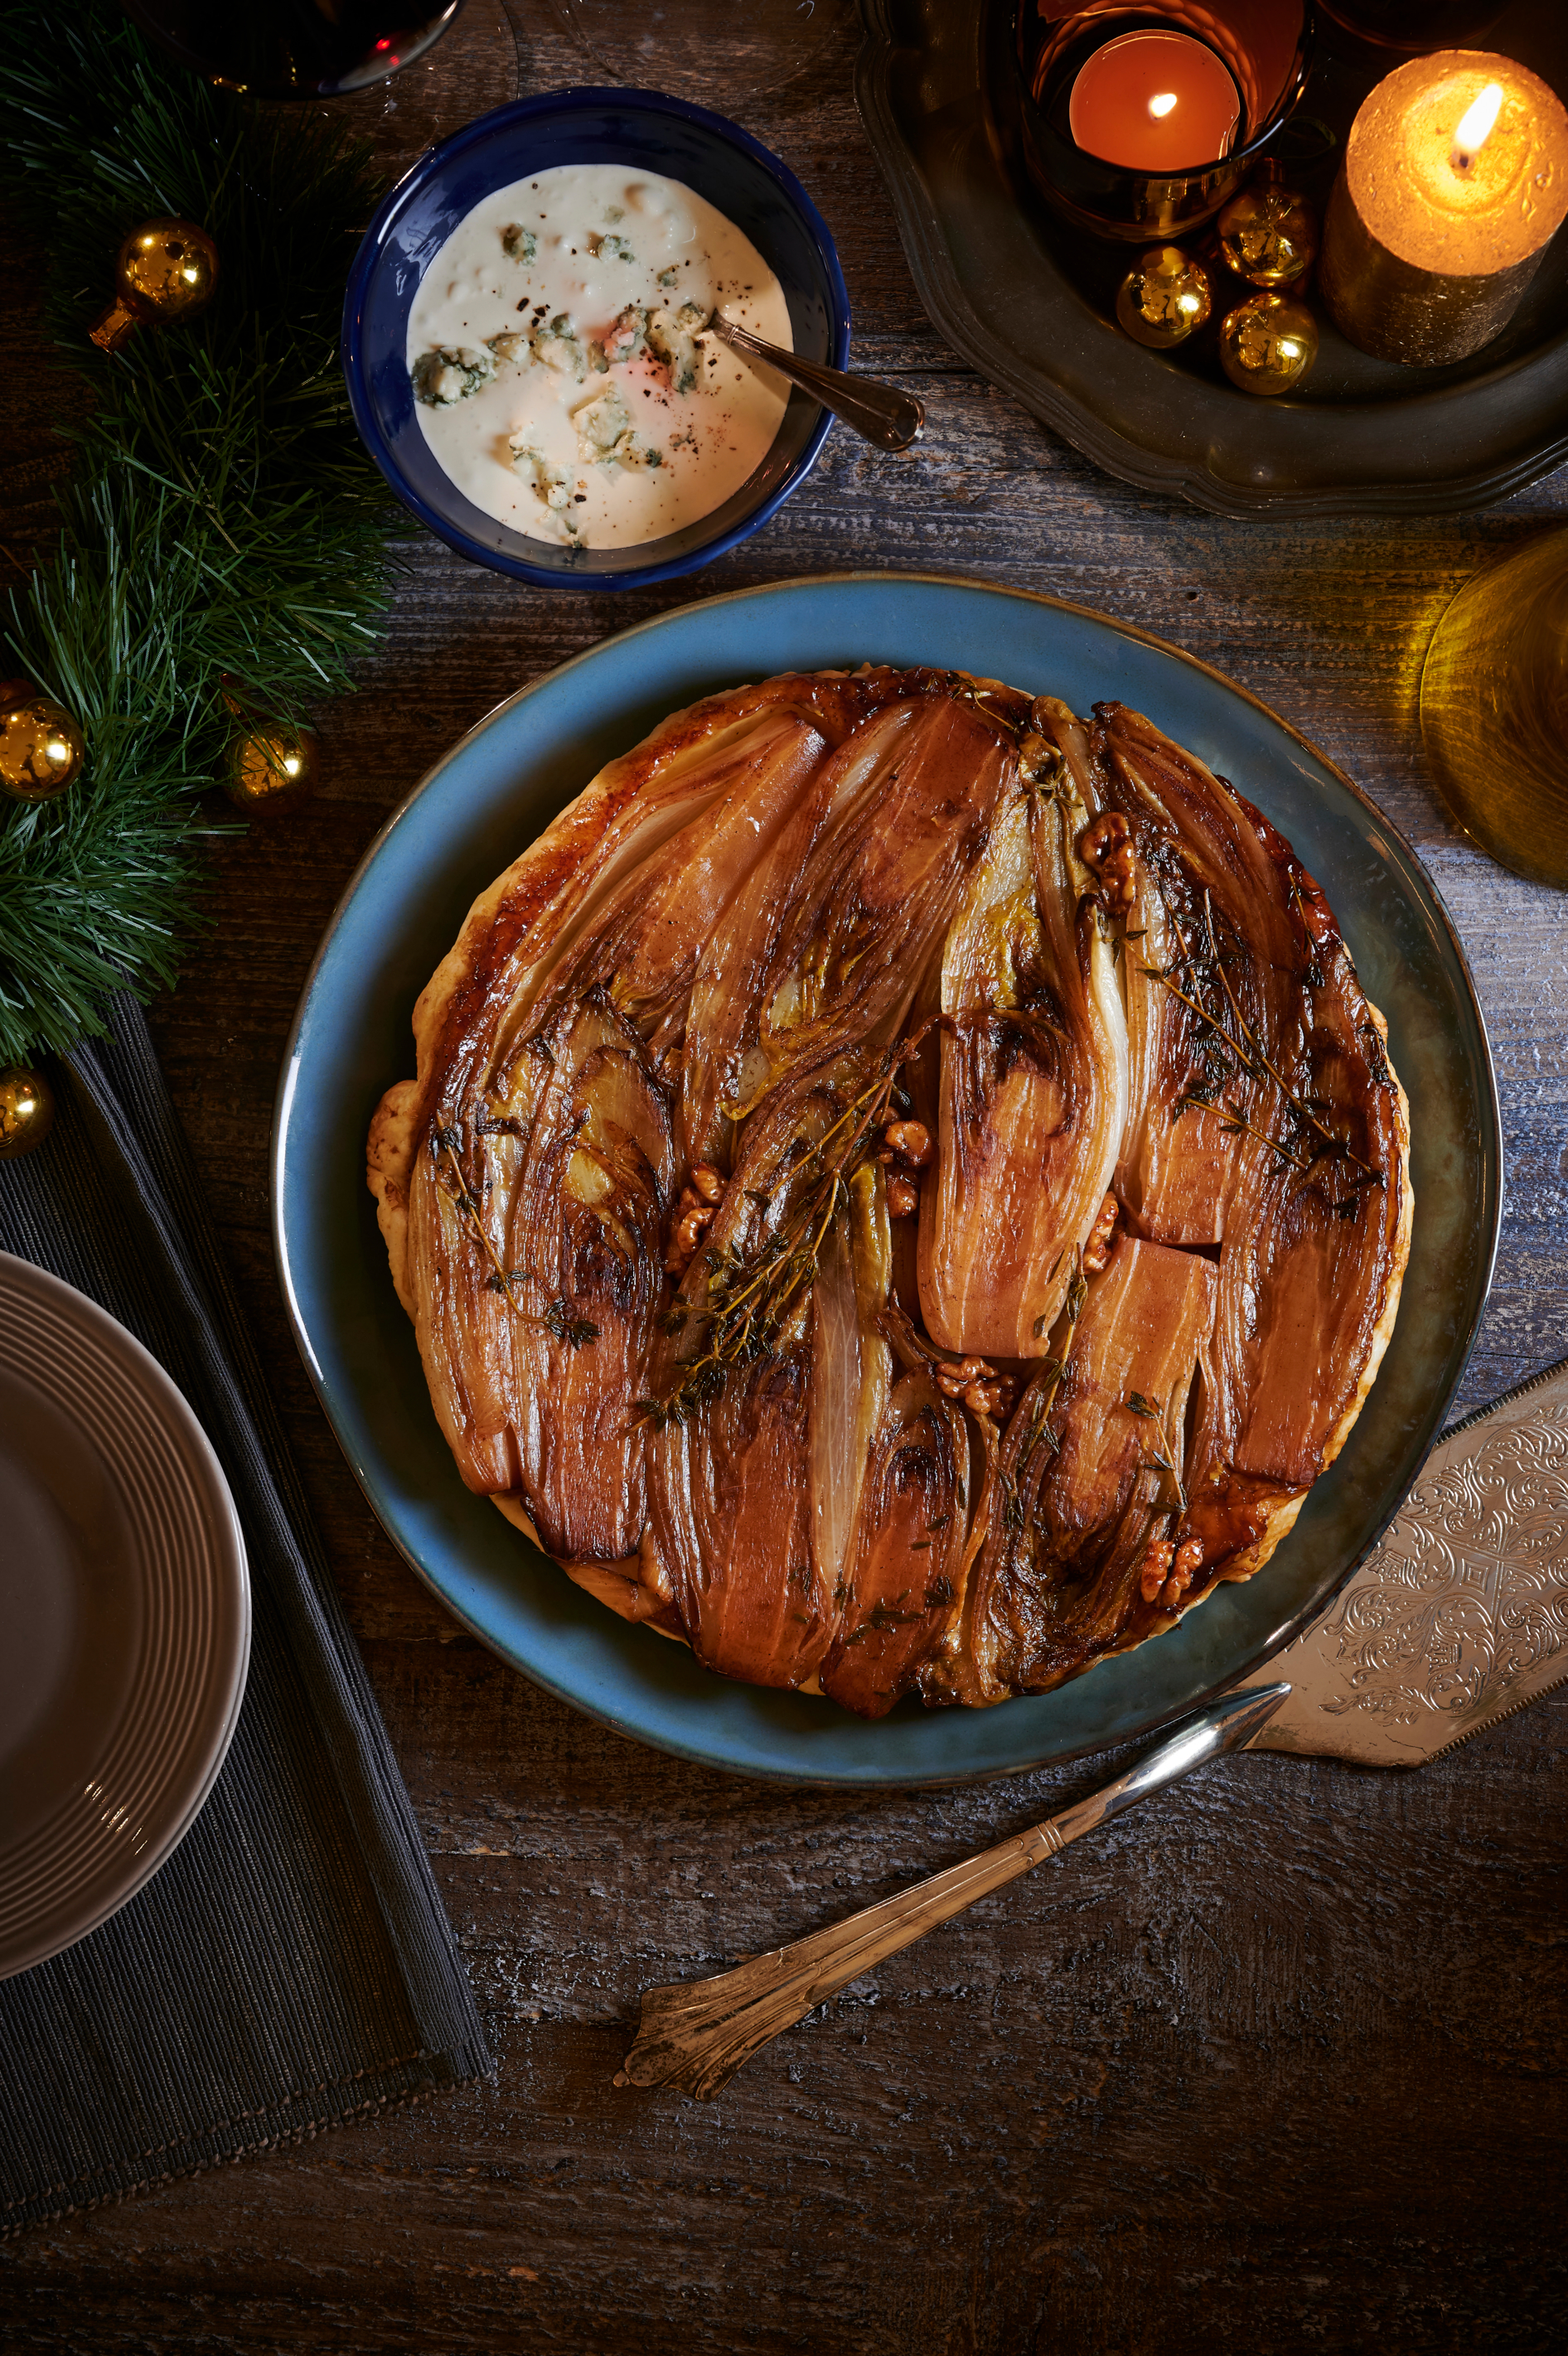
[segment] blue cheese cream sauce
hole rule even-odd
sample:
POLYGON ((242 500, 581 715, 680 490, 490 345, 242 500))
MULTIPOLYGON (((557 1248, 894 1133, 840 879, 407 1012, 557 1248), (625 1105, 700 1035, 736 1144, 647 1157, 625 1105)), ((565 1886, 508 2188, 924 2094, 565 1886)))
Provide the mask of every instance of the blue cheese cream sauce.
POLYGON ((613 165, 556 166, 494 192, 463 220, 426 269, 410 313, 407 356, 421 427, 440 466, 479 509, 533 539, 597 549, 646 542, 709 515, 748 478, 772 444, 789 394, 782 379, 743 361, 703 329, 715 310, 784 348, 793 348, 788 310, 779 282, 748 240, 714 207, 681 183, 613 165))

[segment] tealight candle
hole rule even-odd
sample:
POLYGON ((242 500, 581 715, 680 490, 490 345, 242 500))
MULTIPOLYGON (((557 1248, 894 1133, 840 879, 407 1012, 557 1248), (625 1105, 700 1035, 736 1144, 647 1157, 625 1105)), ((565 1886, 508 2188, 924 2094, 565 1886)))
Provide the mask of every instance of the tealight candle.
POLYGON ((1414 59, 1396 69, 1372 91, 1355 118, 1326 221, 1318 284, 1336 322, 1351 341, 1375 356, 1412 365, 1441 365, 1466 358, 1498 333, 1517 308, 1568 208, 1568 113, 1547 84, 1517 62, 1478 52, 1447 51, 1414 59))
POLYGON ((1129 32, 1111 39, 1087 58, 1073 84, 1068 112, 1071 138, 1087 153, 1113 165, 1152 174, 1176 172, 1221 158, 1230 152, 1240 116, 1240 98, 1234 80, 1218 55, 1203 42, 1179 32, 1153 29, 1129 32))

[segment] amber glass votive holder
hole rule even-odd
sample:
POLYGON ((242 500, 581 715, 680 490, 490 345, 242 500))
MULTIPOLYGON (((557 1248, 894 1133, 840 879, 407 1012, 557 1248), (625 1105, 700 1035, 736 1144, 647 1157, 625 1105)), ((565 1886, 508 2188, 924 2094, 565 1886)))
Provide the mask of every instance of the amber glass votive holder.
POLYGON ((1497 862, 1534 881, 1568 889, 1568 530, 1559 530, 1476 576, 1458 591, 1436 626, 1424 662, 1420 691, 1420 722, 1424 748, 1437 786, 1459 824, 1497 862))
POLYGON ((1016 0, 1014 54, 1018 79, 1024 154, 1032 177, 1052 207, 1079 227, 1101 237, 1143 242, 1176 237, 1210 220, 1252 170, 1299 101, 1311 63, 1312 27, 1309 0, 1155 0, 1155 5, 1129 5, 1126 0, 1016 0), (1218 56, 1235 84, 1241 106, 1235 133, 1225 155, 1153 173, 1104 160, 1077 145, 1069 123, 1073 90, 1089 59, 1109 42, 1133 32, 1177 33, 1195 38, 1218 56))

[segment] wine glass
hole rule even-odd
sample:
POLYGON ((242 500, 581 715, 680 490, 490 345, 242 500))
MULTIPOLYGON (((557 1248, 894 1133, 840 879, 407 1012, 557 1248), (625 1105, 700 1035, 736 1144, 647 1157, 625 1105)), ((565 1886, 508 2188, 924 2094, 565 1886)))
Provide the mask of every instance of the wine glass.
POLYGON ((1538 882, 1568 888, 1568 530, 1558 530, 1477 575, 1458 591, 1436 626, 1426 656, 1420 690, 1420 724, 1428 759, 1440 789, 1459 824, 1498 862, 1538 882))
POLYGON ((517 38, 503 0, 248 0, 224 10, 198 0, 122 0, 127 14, 166 55, 218 85, 271 102, 327 102, 327 111, 370 141, 383 166, 396 174, 425 146, 469 120, 518 96, 517 38))

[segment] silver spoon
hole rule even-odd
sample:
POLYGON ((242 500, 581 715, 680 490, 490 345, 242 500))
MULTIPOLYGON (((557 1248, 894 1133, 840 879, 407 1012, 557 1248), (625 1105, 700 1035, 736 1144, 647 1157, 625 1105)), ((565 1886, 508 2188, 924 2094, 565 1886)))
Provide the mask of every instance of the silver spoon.
POLYGON ((925 416, 923 404, 912 395, 878 380, 854 376, 811 362, 771 344, 714 313, 708 324, 709 330, 743 357, 766 363, 880 449, 897 453, 910 446, 922 433, 925 416))

